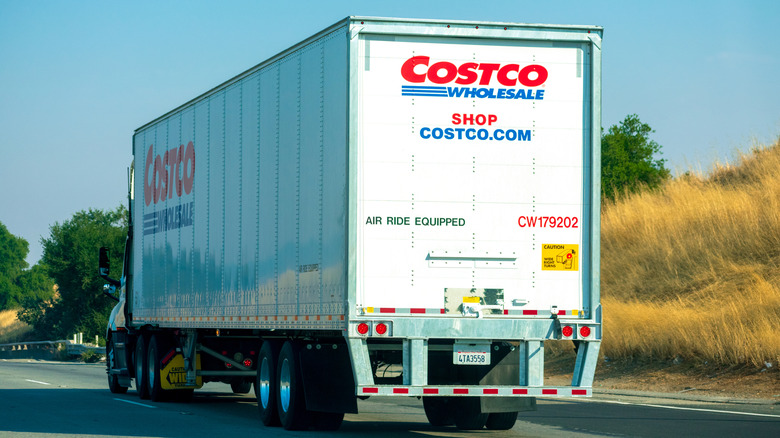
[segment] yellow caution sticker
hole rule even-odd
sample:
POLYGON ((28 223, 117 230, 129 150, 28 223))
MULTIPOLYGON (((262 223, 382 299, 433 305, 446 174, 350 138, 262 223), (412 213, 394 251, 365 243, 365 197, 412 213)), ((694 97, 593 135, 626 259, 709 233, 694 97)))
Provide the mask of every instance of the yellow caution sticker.
MULTIPOLYGON (((192 388, 190 385, 190 387, 186 386, 186 372, 183 354, 177 353, 160 371, 160 378, 161 388, 166 390, 192 388)), ((196 359, 196 369, 201 370, 201 361, 200 354, 197 354, 196 359)), ((198 376, 196 379, 196 388, 200 388, 203 386, 202 377, 198 376)))
POLYGON ((579 265, 578 261, 579 257, 579 244, 542 244, 542 270, 563 271, 578 271, 579 265))
POLYGON ((464 304, 465 303, 474 303, 479 304, 480 302, 480 297, 478 296, 464 296, 462 299, 464 304))

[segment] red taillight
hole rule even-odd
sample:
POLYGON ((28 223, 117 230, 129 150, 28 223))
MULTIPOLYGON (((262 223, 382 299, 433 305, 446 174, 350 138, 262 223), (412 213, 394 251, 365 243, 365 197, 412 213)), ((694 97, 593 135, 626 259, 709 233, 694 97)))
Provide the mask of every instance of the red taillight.
POLYGON ((369 329, 369 327, 367 323, 359 323, 357 327, 357 331, 359 334, 364 335, 368 333, 369 329))
POLYGON ((582 327, 581 327, 579 332, 582 337, 589 337, 591 333, 591 331, 590 327, 584 326, 582 327))
POLYGON ((232 368, 233 366, 233 365, 227 362, 225 362, 226 369, 227 368, 232 368))
POLYGON ((564 326, 562 329, 562 335, 565 337, 571 337, 573 334, 573 328, 570 326, 564 326))
POLYGON ((382 335, 386 334, 388 329, 387 325, 383 323, 380 323, 376 325, 375 330, 377 334, 382 335))
POLYGON ((243 364, 245 367, 249 368, 251 367, 253 363, 251 359, 247 358, 248 359, 244 359, 243 364))

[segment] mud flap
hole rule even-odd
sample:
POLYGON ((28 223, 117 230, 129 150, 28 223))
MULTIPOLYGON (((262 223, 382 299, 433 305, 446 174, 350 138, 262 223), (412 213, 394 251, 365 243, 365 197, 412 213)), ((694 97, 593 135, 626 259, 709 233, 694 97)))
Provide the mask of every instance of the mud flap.
POLYGON ((347 346, 342 343, 327 343, 319 344, 311 343, 305 345, 300 351, 300 360, 302 377, 307 410, 318 412, 347 413, 358 413, 355 384, 347 346))
MULTIPOLYGON (((198 376, 196 380, 196 386, 187 386, 186 371, 183 354, 179 353, 172 354, 171 350, 163 361, 160 371, 160 380, 161 388, 167 390, 200 388, 203 386, 202 377, 198 376)), ((201 357, 199 353, 196 358, 196 369, 201 370, 201 357)))
MULTIPOLYGON (((520 369, 519 365, 520 353, 518 348, 513 348, 508 344, 504 343, 499 345, 497 357, 500 357, 497 363, 480 379, 479 384, 484 386, 499 385, 518 385, 520 369)), ((480 409, 482 413, 495 413, 529 411, 536 411, 536 399, 533 397, 480 397, 481 403, 480 409)))

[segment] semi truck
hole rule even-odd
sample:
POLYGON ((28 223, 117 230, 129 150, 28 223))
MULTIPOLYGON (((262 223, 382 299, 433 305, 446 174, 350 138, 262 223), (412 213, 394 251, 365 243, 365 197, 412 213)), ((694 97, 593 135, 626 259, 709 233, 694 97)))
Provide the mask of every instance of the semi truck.
POLYGON ((369 397, 418 397, 431 424, 469 429, 510 429, 521 411, 535 409, 537 397, 590 397, 602 332, 599 285, 601 61, 602 27, 358 17, 348 17, 135 130, 129 182, 129 227, 120 279, 110 278, 109 250, 101 248, 99 273, 108 283, 103 290, 118 301, 106 329, 108 389, 121 394, 133 386, 142 400, 186 400, 207 382, 227 382, 235 393, 255 392, 262 424, 293 429, 337 430, 346 413, 358 413, 358 399, 369 397), (545 385, 544 346, 552 342, 574 343, 577 352, 570 386, 545 385))

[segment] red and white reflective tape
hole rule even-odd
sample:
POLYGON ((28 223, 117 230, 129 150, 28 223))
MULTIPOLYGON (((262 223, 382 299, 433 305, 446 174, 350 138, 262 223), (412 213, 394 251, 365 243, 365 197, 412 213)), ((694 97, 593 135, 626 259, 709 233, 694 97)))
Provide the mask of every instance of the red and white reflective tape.
MULTIPOLYGON (((364 307, 362 309, 364 314, 389 314, 412 315, 445 315, 445 309, 425 308, 405 308, 383 307, 364 307)), ((531 309, 515 310, 504 309, 502 314, 506 316, 541 316, 546 318, 550 316, 550 309, 540 310, 531 309)), ((575 310, 558 310, 557 315, 562 316, 572 316, 580 318, 587 318, 586 311, 574 309, 575 310)), ((499 315, 487 315, 490 316, 501 316, 499 315)))
MULTIPOLYGON (((504 310, 503 313, 504 315, 515 316, 539 316, 550 317, 550 310, 539 310, 525 309, 523 310, 504 310)), ((587 316, 583 310, 558 310, 557 315, 560 316, 576 316, 580 318, 584 318, 587 316)))
POLYGON ((379 307, 365 307, 363 309, 365 314, 417 314, 440 315, 445 313, 445 309, 419 308, 401 308, 379 307))
POLYGON ((430 396, 434 395, 443 396, 522 396, 545 397, 590 397, 592 393, 592 388, 562 387, 525 387, 503 386, 488 387, 480 386, 402 386, 377 385, 373 386, 359 386, 357 390, 359 396, 367 395, 386 396, 430 396))

